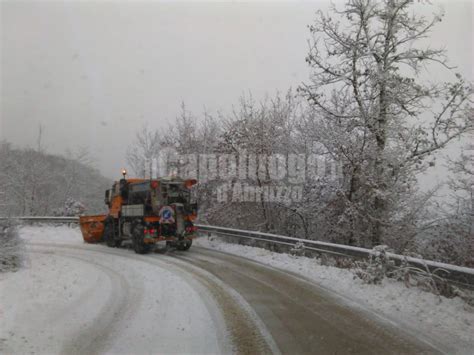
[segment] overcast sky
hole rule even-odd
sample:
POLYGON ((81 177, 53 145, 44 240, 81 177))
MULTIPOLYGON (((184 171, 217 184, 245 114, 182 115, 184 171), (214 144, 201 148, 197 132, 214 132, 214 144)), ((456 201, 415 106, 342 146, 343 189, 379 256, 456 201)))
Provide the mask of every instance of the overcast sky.
MULTIPOLYGON (((137 129, 146 123, 151 127, 166 127, 178 113, 182 101, 191 112, 201 113, 204 109, 229 111, 242 93, 251 91, 255 98, 296 87, 308 78, 308 69, 304 60, 307 53, 308 26, 318 9, 328 10, 328 1, 305 2, 215 3, 84 1, 34 1, 2 1, 1 6, 1 78, 0 137, 20 146, 35 145, 39 123, 43 125, 44 137, 43 143, 49 153, 59 153, 79 147, 87 147, 95 158, 97 167, 108 177, 117 177, 125 161, 124 154, 137 129)), ((471 1, 431 1, 444 7, 447 18, 433 32, 432 45, 446 47, 452 64, 456 64, 463 75, 473 80, 473 10, 471 1)), ((417 4, 416 10, 428 14, 437 8, 425 4, 426 0, 417 4)))

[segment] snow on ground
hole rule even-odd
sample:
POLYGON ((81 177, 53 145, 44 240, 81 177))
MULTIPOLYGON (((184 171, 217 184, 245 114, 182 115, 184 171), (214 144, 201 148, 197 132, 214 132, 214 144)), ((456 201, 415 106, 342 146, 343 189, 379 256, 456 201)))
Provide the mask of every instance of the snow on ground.
POLYGON ((41 226, 20 228, 20 236, 26 240, 27 260, 25 267, 16 272, 0 274, 0 354, 35 353, 42 354, 99 352, 118 353, 178 353, 222 353, 227 347, 222 338, 223 324, 215 314, 216 310, 202 300, 202 291, 186 282, 179 273, 167 269, 167 265, 159 260, 151 264, 147 256, 136 256, 128 250, 113 250, 117 253, 122 253, 124 257, 96 252, 102 250, 110 250, 103 245, 84 245, 79 228, 41 226))
POLYGON ((57 225, 33 225, 29 226, 24 226, 20 228, 20 235, 22 239, 28 242, 39 242, 59 244, 74 244, 83 245, 84 243, 79 227, 75 226, 57 225))
MULTIPOLYGON (((218 353, 228 346, 219 342, 219 329, 224 327, 208 305, 204 304, 198 290, 187 283, 182 276, 169 270, 165 263, 151 266, 145 262, 126 257, 118 258, 113 255, 94 253, 99 248, 109 249, 104 246, 84 244, 79 229, 65 226, 26 226, 21 228, 20 235, 26 242, 28 253, 26 266, 18 272, 0 274, 0 353, 57 353, 66 350, 78 350, 74 339, 81 341, 103 331, 103 323, 109 321, 114 324, 111 335, 99 345, 110 352, 136 353, 136 339, 140 337, 141 351, 147 353, 193 352, 218 353), (37 243, 76 246, 78 250, 70 249, 62 253, 37 243), (110 310, 120 306, 122 301, 127 308, 121 319, 114 320, 110 310), (114 299, 113 294, 123 289, 122 300, 114 299)), ((280 254, 259 248, 225 243, 218 239, 210 240, 204 237, 196 240, 195 245, 213 249, 245 257, 270 266, 299 274, 313 280, 320 285, 400 324, 419 331, 461 353, 471 353, 474 345, 474 311, 458 298, 450 299, 439 297, 416 288, 407 288, 401 283, 386 279, 381 286, 365 284, 354 276, 350 270, 320 265, 317 259, 280 254)), ((129 250, 114 250, 125 255, 132 255, 129 250)))
POLYGON ((418 330, 427 337, 445 344, 451 349, 456 349, 459 354, 472 354, 472 349, 474 345, 474 309, 458 298, 450 299, 440 297, 417 288, 408 288, 402 283, 385 278, 382 285, 371 285, 365 284, 353 274, 350 270, 321 265, 317 259, 302 257, 297 257, 286 254, 275 253, 265 249, 223 242, 217 237, 202 237, 196 240, 195 245, 241 256, 280 269, 299 274, 336 293, 382 315, 402 325, 418 330))

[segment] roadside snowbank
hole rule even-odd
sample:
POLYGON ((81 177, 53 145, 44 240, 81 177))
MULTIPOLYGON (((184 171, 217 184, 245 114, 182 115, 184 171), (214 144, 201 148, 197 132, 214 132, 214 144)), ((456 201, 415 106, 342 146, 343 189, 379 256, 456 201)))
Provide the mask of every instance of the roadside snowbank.
POLYGON ((202 237, 197 239, 195 245, 241 256, 280 269, 298 274, 313 280, 319 285, 331 290, 347 299, 357 302, 363 307, 381 314, 403 326, 418 330, 428 338, 447 347, 451 353, 466 354, 471 354, 474 346, 474 309, 468 306, 459 298, 449 299, 426 292, 416 288, 407 288, 404 284, 386 278, 381 285, 371 285, 365 284, 353 274, 350 270, 321 265, 317 259, 298 257, 272 252, 266 249, 223 242, 217 238, 202 237))

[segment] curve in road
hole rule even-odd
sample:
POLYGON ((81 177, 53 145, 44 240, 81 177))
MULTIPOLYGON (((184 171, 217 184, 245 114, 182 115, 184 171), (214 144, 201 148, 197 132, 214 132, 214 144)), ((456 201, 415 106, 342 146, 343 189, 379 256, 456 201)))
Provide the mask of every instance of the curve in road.
MULTIPOLYGON (((124 258, 138 260, 150 266, 164 267, 178 273, 204 297, 211 297, 218 306, 227 329, 221 336, 229 335, 232 343, 231 349, 222 344, 220 350, 247 354, 262 353, 311 354, 428 354, 441 353, 436 347, 418 339, 404 331, 367 313, 349 306, 331 293, 300 277, 265 266, 249 260, 202 248, 194 247, 188 252, 171 251, 166 255, 136 255, 127 250, 110 249, 98 246, 61 245, 44 243, 32 243, 33 246, 51 247, 58 250, 82 250, 86 253, 112 254, 124 258)), ((103 348, 103 344, 91 342, 86 349, 103 348)), ((67 349, 77 349, 76 343, 71 343, 67 349)), ((120 323, 119 319, 109 318, 110 323, 120 323)), ((119 277, 114 273, 110 273, 111 278, 119 277)), ((120 289, 128 286, 121 284, 120 289)))
POLYGON ((342 302, 331 293, 305 280, 294 275, 277 270, 246 259, 202 248, 195 248, 192 253, 172 252, 172 257, 206 270, 230 286, 236 289, 262 319, 281 352, 287 354, 426 354, 440 353, 436 348, 395 327, 359 310, 355 310, 342 302))
MULTIPOLYGON (((220 333, 215 336, 221 339, 218 347, 222 353, 232 352, 242 354, 250 354, 259 353, 263 354, 278 353, 278 350, 262 323, 238 293, 207 272, 199 268, 184 264, 173 258, 167 258, 163 255, 137 255, 127 250, 119 249, 111 249, 99 246, 39 243, 30 243, 30 250, 37 253, 53 253, 62 256, 90 262, 91 254, 113 255, 122 259, 141 263, 158 271, 165 270, 177 275, 196 290, 208 308, 209 312, 215 321, 215 327, 208 330, 212 331, 221 328, 220 324, 225 321, 225 329, 220 329, 220 333)), ((110 311, 110 307, 103 312, 102 321, 93 326, 85 331, 86 334, 76 334, 75 340, 68 341, 65 347, 65 353, 95 353, 104 348, 105 339, 113 338, 116 329, 123 327, 124 312, 132 313, 128 303, 135 304, 136 302, 128 295, 135 285, 135 281, 127 279, 125 284, 111 292, 118 299, 111 303, 120 303, 121 306, 110 311)), ((92 263, 99 266, 98 271, 104 269, 103 263, 108 260, 103 259, 98 263, 92 263)), ((104 268, 109 271, 110 266, 104 268)), ((111 277, 116 276, 112 272, 111 277)), ((140 348, 138 343, 136 349, 140 348)))

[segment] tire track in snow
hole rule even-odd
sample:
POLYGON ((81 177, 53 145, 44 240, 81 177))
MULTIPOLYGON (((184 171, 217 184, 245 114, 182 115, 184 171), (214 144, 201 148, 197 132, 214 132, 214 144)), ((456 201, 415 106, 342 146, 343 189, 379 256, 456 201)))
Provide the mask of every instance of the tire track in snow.
POLYGON ((231 351, 240 354, 253 354, 257 353, 264 354, 278 354, 279 350, 265 326, 245 300, 234 290, 214 276, 203 269, 184 263, 176 258, 163 255, 144 255, 138 255, 119 249, 101 248, 99 249, 93 246, 85 245, 55 244, 30 242, 29 245, 51 248, 77 251, 78 250, 102 254, 112 255, 135 260, 155 266, 179 273, 184 279, 202 295, 203 288, 215 302, 214 307, 204 300, 208 307, 210 314, 215 313, 215 305, 218 306, 221 316, 227 327, 226 332, 223 332, 222 337, 229 336, 232 343, 232 350, 227 347, 223 339, 220 346, 225 352, 231 351))
MULTIPOLYGON (((61 351, 62 354, 98 354, 103 352, 107 347, 111 340, 111 336, 118 328, 128 314, 133 312, 139 303, 136 294, 131 292, 131 286, 125 277, 111 268, 89 258, 76 255, 61 248, 57 248, 52 244, 42 244, 40 245, 48 248, 48 250, 29 249, 29 252, 52 255, 57 255, 73 259, 93 266, 100 272, 104 273, 110 281, 111 288, 105 306, 96 314, 92 323, 78 332, 70 339, 66 339, 65 343, 61 351), (56 252, 51 252, 51 248, 56 249, 56 252)), ((69 308, 80 307, 84 299, 88 294, 86 293, 69 306, 69 308)), ((31 244, 39 246, 40 244, 31 244)))
POLYGON ((166 257, 166 261, 174 264, 187 273, 198 282, 206 288, 217 303, 221 311, 233 344, 233 352, 239 354, 280 354, 278 347, 262 321, 241 295, 235 290, 210 273, 203 269, 183 262, 174 258, 166 257))

